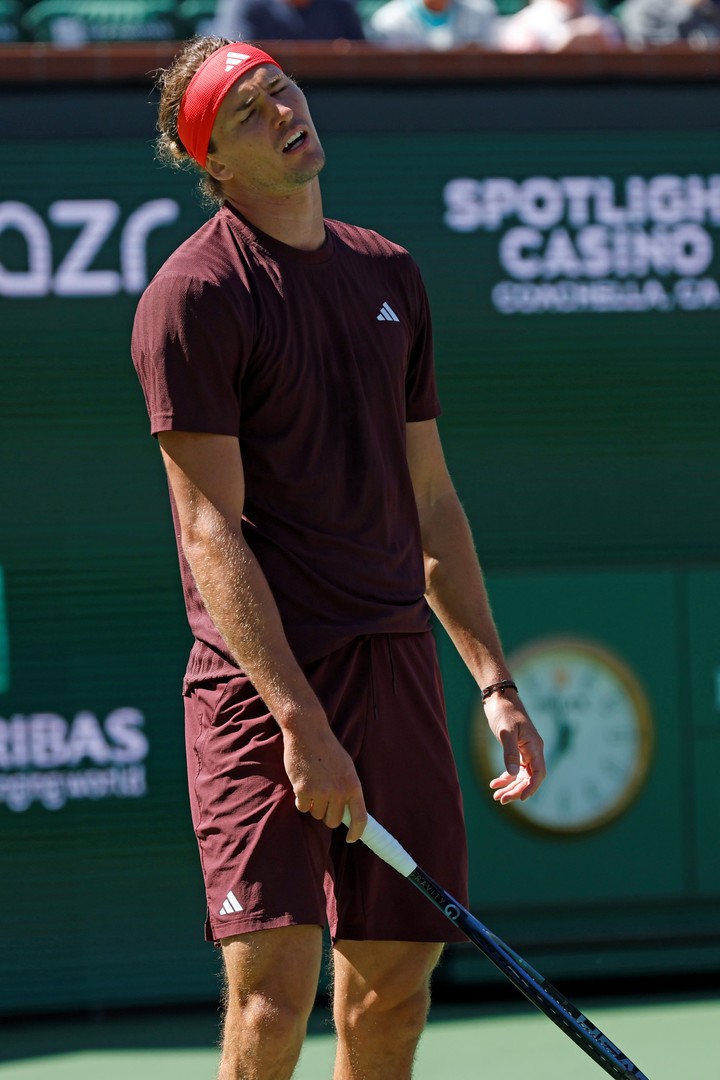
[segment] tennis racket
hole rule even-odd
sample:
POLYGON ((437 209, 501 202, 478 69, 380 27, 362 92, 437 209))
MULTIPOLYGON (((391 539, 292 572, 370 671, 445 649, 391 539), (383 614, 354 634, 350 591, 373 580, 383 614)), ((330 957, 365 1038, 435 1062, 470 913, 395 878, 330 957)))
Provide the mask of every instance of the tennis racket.
MULTIPOLYGON (((644 1073, 584 1015, 521 957, 468 911, 449 893, 422 870, 395 838, 372 817, 368 815, 368 822, 361 839, 366 846, 418 888, 444 915, 464 933, 521 992, 615 1080, 649 1080, 644 1073)), ((351 822, 347 807, 343 819, 346 826, 351 822)))

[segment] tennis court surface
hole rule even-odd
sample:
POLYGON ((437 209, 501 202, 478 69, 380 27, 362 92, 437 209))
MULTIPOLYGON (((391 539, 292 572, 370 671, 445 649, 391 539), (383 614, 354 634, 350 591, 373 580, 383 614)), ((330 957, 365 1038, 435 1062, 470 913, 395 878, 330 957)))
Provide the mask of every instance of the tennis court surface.
MULTIPOLYGON (((217 1014, 211 1009, 120 1015, 0 1022, 0 1080, 186 1080, 215 1080, 217 1061, 217 1014)), ((436 1003, 417 1058, 414 1080, 478 1080, 482 1077, 502 1076, 504 1080, 599 1080, 605 1073, 529 1003, 504 997, 500 1002, 436 1003)), ((692 994, 593 998, 581 995, 575 1002, 654 1080, 718 1080, 720 1076, 720 990, 692 994)), ((294 1080, 330 1080, 334 1042, 326 1011, 319 1006, 312 1018, 307 1043, 294 1080)))

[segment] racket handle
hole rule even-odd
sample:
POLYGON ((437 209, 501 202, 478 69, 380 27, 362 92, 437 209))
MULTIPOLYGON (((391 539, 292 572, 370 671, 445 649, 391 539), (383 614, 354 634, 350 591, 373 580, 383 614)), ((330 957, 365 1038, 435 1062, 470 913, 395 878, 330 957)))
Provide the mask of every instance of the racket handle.
MULTIPOLYGON (((368 814, 368 821, 361 838, 362 842, 380 858, 406 878, 416 869, 417 864, 408 853, 400 844, 378 821, 368 814)), ((346 806, 343 816, 343 823, 349 827, 351 820, 349 810, 346 806)))

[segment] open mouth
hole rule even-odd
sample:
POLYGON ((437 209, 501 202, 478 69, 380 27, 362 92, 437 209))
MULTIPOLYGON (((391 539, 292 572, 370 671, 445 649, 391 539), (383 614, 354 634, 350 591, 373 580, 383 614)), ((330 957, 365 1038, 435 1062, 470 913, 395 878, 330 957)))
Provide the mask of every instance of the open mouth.
POLYGON ((304 131, 299 131, 289 138, 283 148, 283 153, 289 153, 299 148, 306 140, 308 134, 304 131))

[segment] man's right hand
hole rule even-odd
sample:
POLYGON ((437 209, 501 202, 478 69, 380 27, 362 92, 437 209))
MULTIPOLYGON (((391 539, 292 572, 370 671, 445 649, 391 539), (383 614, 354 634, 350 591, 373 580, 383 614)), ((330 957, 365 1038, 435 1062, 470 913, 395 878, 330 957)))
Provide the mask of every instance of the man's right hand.
POLYGON ((295 803, 298 810, 324 822, 330 828, 335 828, 341 823, 346 805, 352 817, 346 840, 351 843, 360 838, 367 823, 367 814, 361 785, 352 760, 325 722, 324 726, 312 732, 293 733, 283 730, 284 748, 284 765, 295 796, 295 803))

